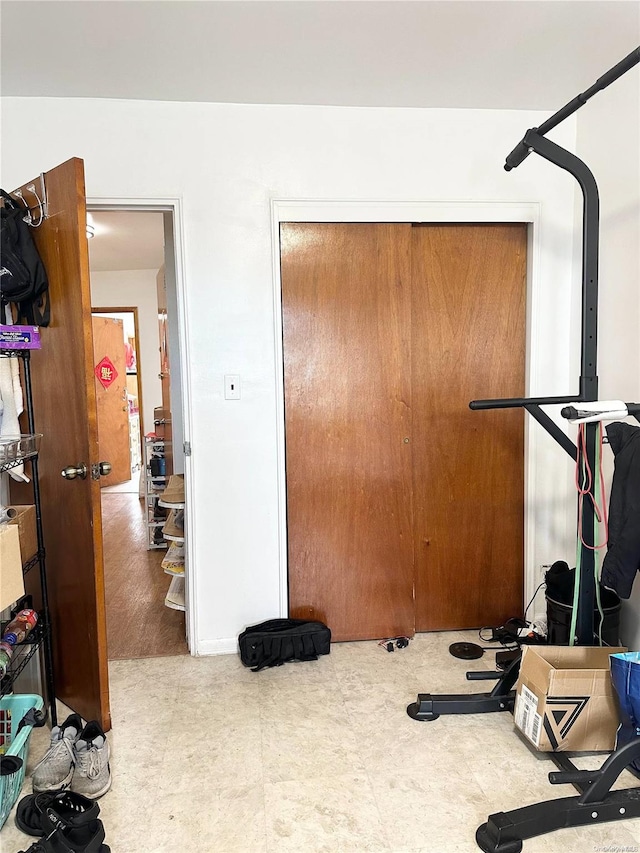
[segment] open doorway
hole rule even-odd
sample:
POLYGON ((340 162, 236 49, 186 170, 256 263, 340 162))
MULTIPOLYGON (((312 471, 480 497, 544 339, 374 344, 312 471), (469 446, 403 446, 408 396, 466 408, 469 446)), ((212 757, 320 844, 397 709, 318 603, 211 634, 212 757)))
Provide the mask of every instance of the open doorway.
POLYGON ((108 656, 110 660, 188 654, 185 625, 184 582, 184 544, 179 523, 183 522, 184 497, 176 500, 175 489, 184 471, 182 447, 173 443, 182 436, 179 349, 170 347, 173 335, 177 339, 174 254, 172 245, 173 215, 167 210, 93 209, 89 205, 91 238, 89 244, 98 424, 101 459, 114 460, 111 473, 101 492, 108 656))

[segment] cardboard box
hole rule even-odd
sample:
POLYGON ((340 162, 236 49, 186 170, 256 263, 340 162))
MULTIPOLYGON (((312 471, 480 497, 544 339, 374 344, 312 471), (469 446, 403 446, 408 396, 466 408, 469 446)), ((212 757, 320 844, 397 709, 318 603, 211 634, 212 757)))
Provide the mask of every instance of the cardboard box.
POLYGON ((17 511, 17 516, 9 523, 18 527, 19 534, 20 551, 23 564, 37 553, 38 549, 35 506, 31 505, 15 505, 11 507, 17 511))
POLYGON ((540 751, 601 751, 614 749, 616 732, 619 722, 617 703, 611 680, 609 656, 627 649, 610 647, 524 646, 516 697, 514 716, 515 724, 540 751))
POLYGON ((4 524, 0 526, 0 611, 10 606, 25 594, 23 578, 18 529, 15 525, 4 524))

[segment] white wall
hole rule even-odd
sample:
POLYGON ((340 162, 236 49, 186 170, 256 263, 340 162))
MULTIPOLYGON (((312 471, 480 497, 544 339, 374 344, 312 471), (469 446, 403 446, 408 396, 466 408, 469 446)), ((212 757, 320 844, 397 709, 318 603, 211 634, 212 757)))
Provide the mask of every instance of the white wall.
MULTIPOLYGON (((640 71, 636 67, 591 100, 578 112, 577 131, 577 153, 591 168, 599 187, 601 203, 600 260, 599 352, 600 398, 640 401, 640 349, 638 345, 640 329, 640 71)), ((640 579, 635 585, 630 602, 623 605, 622 630, 624 642, 634 649, 640 648, 640 579)), ((610 486, 613 467, 611 453, 606 453, 606 478, 610 486)), ((633 418, 628 422, 637 425, 633 418)))
POLYGON ((162 405, 161 383, 158 377, 160 369, 157 292, 156 285, 157 270, 121 270, 115 271, 91 271, 92 307, 137 307, 140 344, 139 363, 142 373, 142 399, 145 434, 154 430, 154 408, 162 405))
MULTIPOLYGON (((75 155, 84 158, 88 198, 181 198, 190 381, 192 458, 186 472, 194 490, 191 511, 194 580, 196 653, 234 650, 237 634, 246 624, 279 615, 281 562, 286 546, 279 535, 278 486, 283 464, 278 452, 278 389, 283 372, 275 357, 274 266, 270 204, 273 199, 418 201, 537 202, 540 206, 539 245, 533 264, 540 285, 532 300, 530 346, 532 354, 529 389, 532 394, 561 394, 575 391, 577 374, 570 368, 566 330, 571 321, 574 181, 535 157, 509 175, 502 170, 504 157, 526 130, 548 115, 534 112, 255 106, 37 98, 4 100, 3 185, 10 187, 75 155), (224 401, 223 374, 241 374, 242 401, 224 401)), ((570 468, 562 450, 537 427, 531 429, 527 473, 534 490, 528 503, 528 571, 561 557, 573 545, 574 507, 570 499, 570 468)), ((573 149, 576 142, 573 118, 556 130, 555 139, 573 149)))

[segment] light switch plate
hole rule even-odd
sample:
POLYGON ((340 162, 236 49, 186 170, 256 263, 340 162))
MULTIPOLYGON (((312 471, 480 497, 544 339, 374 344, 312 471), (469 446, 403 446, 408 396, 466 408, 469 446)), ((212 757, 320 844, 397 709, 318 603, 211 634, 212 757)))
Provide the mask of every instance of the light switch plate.
POLYGON ((224 376, 224 395, 226 400, 238 400, 241 398, 240 381, 240 375, 230 375, 228 374, 224 376))

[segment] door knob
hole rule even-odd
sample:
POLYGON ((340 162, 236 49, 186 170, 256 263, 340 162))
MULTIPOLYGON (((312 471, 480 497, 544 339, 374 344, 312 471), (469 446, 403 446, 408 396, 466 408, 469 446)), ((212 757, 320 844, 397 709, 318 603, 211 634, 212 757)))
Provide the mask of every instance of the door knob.
POLYGON ((106 476, 110 474, 112 470, 112 465, 108 462, 101 462, 97 463, 93 463, 91 466, 91 479, 95 481, 99 480, 101 476, 106 476))
POLYGON ((80 463, 76 466, 67 466, 62 470, 61 475, 64 479, 71 480, 80 477, 81 479, 85 479, 87 475, 87 468, 85 464, 80 463))

